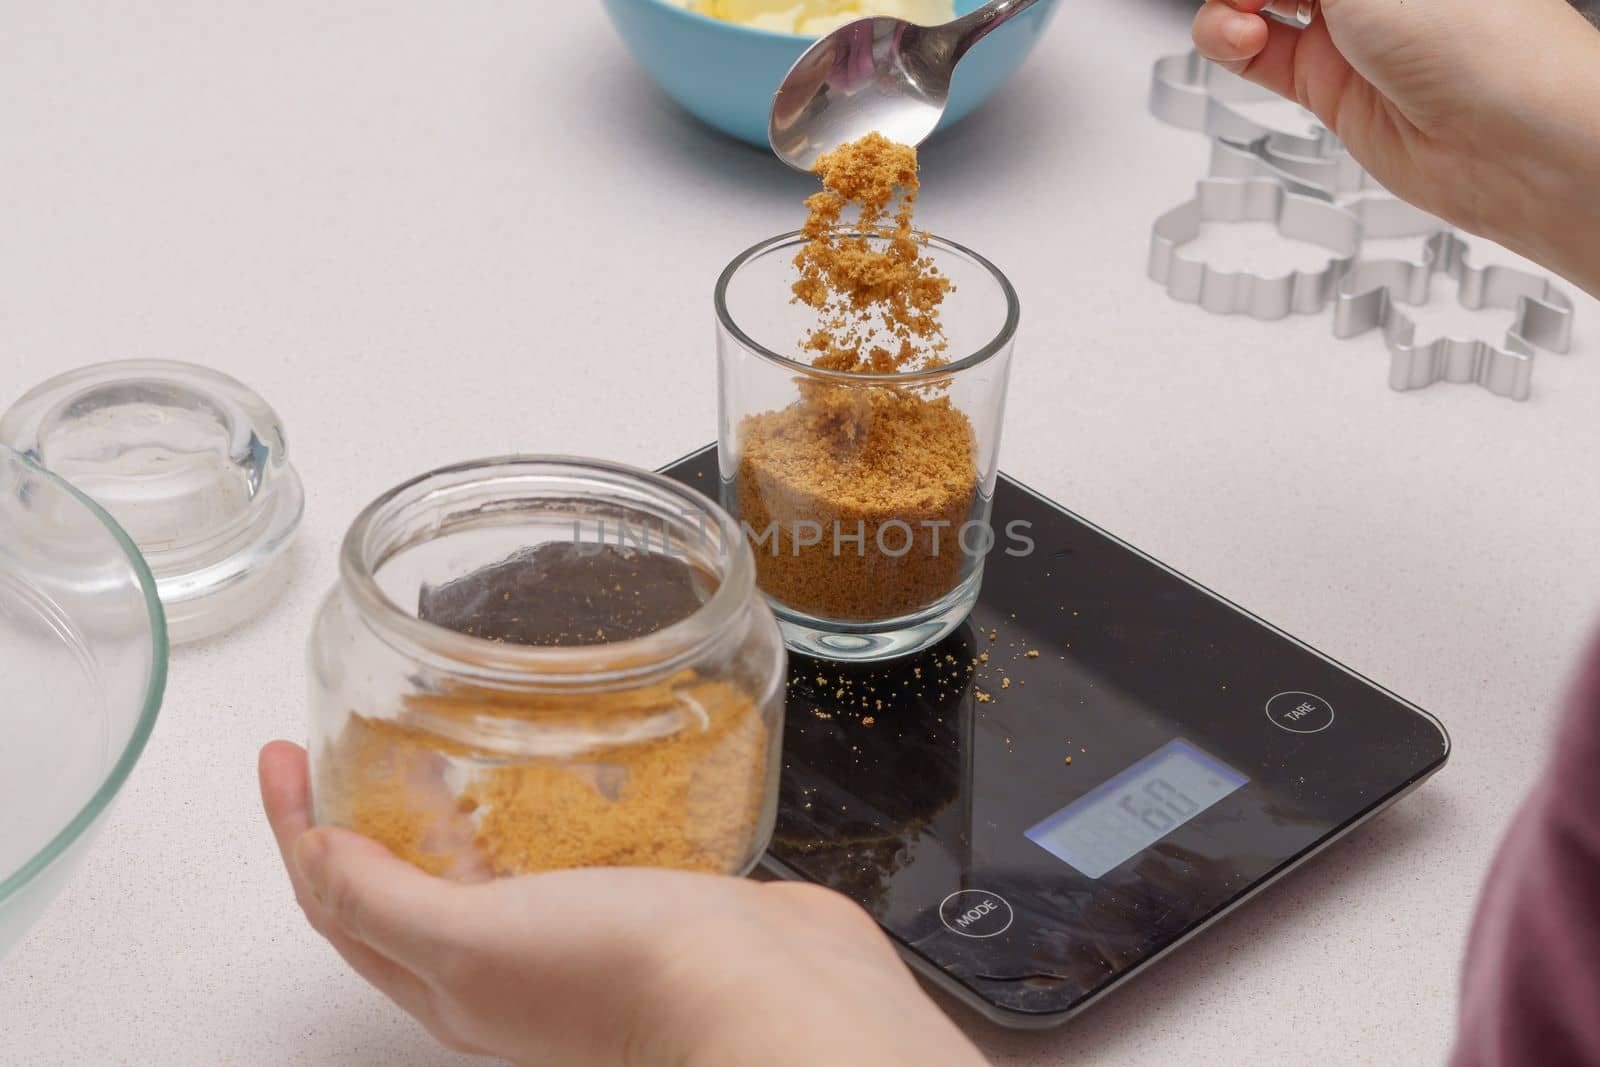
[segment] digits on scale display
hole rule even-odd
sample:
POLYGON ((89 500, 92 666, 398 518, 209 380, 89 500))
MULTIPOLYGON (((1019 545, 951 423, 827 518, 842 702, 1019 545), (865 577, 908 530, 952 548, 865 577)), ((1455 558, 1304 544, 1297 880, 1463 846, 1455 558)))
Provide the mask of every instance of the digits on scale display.
POLYGON ((1246 784, 1249 778, 1185 741, 1177 738, 1024 832, 1027 838, 1090 878, 1099 878, 1246 784))

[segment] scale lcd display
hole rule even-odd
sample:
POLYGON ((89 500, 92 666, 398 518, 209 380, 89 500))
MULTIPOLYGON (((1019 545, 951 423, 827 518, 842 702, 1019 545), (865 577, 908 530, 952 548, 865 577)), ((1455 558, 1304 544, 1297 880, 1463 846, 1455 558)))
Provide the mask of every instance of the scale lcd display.
POLYGON ((1086 876, 1096 880, 1145 849, 1246 784, 1249 778, 1179 738, 1129 767, 1028 830, 1024 836, 1086 876))

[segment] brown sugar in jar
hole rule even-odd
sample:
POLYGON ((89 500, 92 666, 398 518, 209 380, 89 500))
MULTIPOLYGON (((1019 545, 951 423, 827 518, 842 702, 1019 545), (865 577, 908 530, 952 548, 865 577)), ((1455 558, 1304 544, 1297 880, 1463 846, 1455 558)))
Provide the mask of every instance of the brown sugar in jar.
POLYGON ((428 872, 468 880, 587 866, 661 866, 719 874, 741 869, 760 831, 771 737, 753 698, 725 682, 703 680, 691 672, 644 690, 573 701, 466 688, 411 697, 397 719, 351 715, 324 755, 323 765, 339 768, 320 791, 326 819, 364 834, 428 872), (457 739, 481 732, 488 718, 507 731, 525 730, 525 745, 549 747, 550 754, 513 756, 457 739))
POLYGON ((491 461, 437 471, 382 496, 357 519, 345 541, 341 580, 320 611, 311 642, 312 788, 316 819, 365 834, 429 873, 468 881, 582 866, 656 866, 728 874, 747 872, 766 847, 775 813, 785 657, 776 624, 756 589, 753 559, 729 517, 707 498, 658 475, 597 461, 529 458, 491 461))

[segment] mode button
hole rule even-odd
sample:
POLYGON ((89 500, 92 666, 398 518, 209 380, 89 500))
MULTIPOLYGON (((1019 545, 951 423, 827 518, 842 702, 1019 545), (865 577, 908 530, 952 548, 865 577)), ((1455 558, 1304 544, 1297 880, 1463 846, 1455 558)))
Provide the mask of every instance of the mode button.
POLYGON ((939 915, 942 922, 952 932, 965 937, 979 939, 993 937, 1005 932, 1012 924, 1015 916, 1010 905, 1002 896, 983 890, 961 890, 949 894, 939 905, 939 915))

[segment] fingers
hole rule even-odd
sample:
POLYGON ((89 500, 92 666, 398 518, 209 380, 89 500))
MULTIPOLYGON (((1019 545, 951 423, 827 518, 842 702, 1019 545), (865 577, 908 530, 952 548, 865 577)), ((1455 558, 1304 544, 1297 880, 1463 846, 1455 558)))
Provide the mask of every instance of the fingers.
MULTIPOLYGON (((447 1040, 429 987, 410 971, 359 942, 341 934, 337 929, 318 930, 345 962, 363 979, 388 997, 442 1041, 447 1040)), ((313 928, 317 928, 317 921, 313 921, 313 928)))
POLYGON ((306 754, 298 745, 284 741, 275 741, 264 747, 258 756, 258 774, 263 806, 297 901, 315 929, 327 936, 320 922, 321 915, 315 899, 308 890, 299 872, 293 853, 294 842, 310 827, 309 781, 306 754))
POLYGON ((349 934, 319 898, 318 892, 306 882, 296 858, 296 843, 310 827, 309 779, 306 752, 299 746, 283 740, 267 744, 260 753, 258 768, 263 804, 299 904, 313 929, 323 936, 353 970, 418 1020, 439 1040, 463 1051, 469 1051, 441 1021, 430 988, 412 972, 349 934))
POLYGON ((365 970, 339 940, 350 939, 410 968, 425 969, 463 926, 466 906, 458 899, 460 888, 430 876, 398 858, 377 842, 339 828, 311 828, 307 755, 298 745, 281 741, 269 744, 260 753, 259 768, 263 804, 300 903, 313 923, 359 969, 365 970))
POLYGON ((286 741, 273 741, 261 750, 258 760, 258 772, 263 806, 281 854, 287 863, 291 843, 310 826, 310 803, 308 770, 306 753, 300 746, 286 741))
POLYGON ((790 882, 761 883, 760 891, 769 896, 780 896, 784 899, 783 908, 786 912, 803 917, 805 926, 821 931, 834 931, 865 947, 883 947, 891 957, 898 958, 878 925, 865 910, 854 901, 837 892, 812 883, 790 882))
POLYGON ((378 843, 345 830, 317 826, 299 837, 292 847, 292 863, 306 887, 337 930, 410 969, 427 974, 443 964, 465 943, 472 918, 471 889, 433 877, 395 856, 378 843))
POLYGON ((1238 74, 1266 46, 1268 35, 1267 20, 1257 13, 1262 5, 1258 3, 1250 5, 1254 10, 1245 10, 1224 0, 1208 0, 1197 14, 1192 27, 1193 40, 1199 52, 1207 58, 1238 74))
POLYGON ((1195 19, 1191 33, 1196 47, 1202 55, 1223 67, 1291 100, 1298 99, 1295 74, 1295 53, 1303 31, 1296 27, 1260 15, 1269 0, 1207 0, 1195 19))
POLYGON ((316 904, 300 876, 293 855, 294 842, 309 828, 311 822, 308 768, 306 754, 298 745, 284 741, 274 741, 263 748, 258 759, 258 773, 263 806, 298 903, 319 932, 324 932, 318 924, 319 915, 315 913, 316 904))

